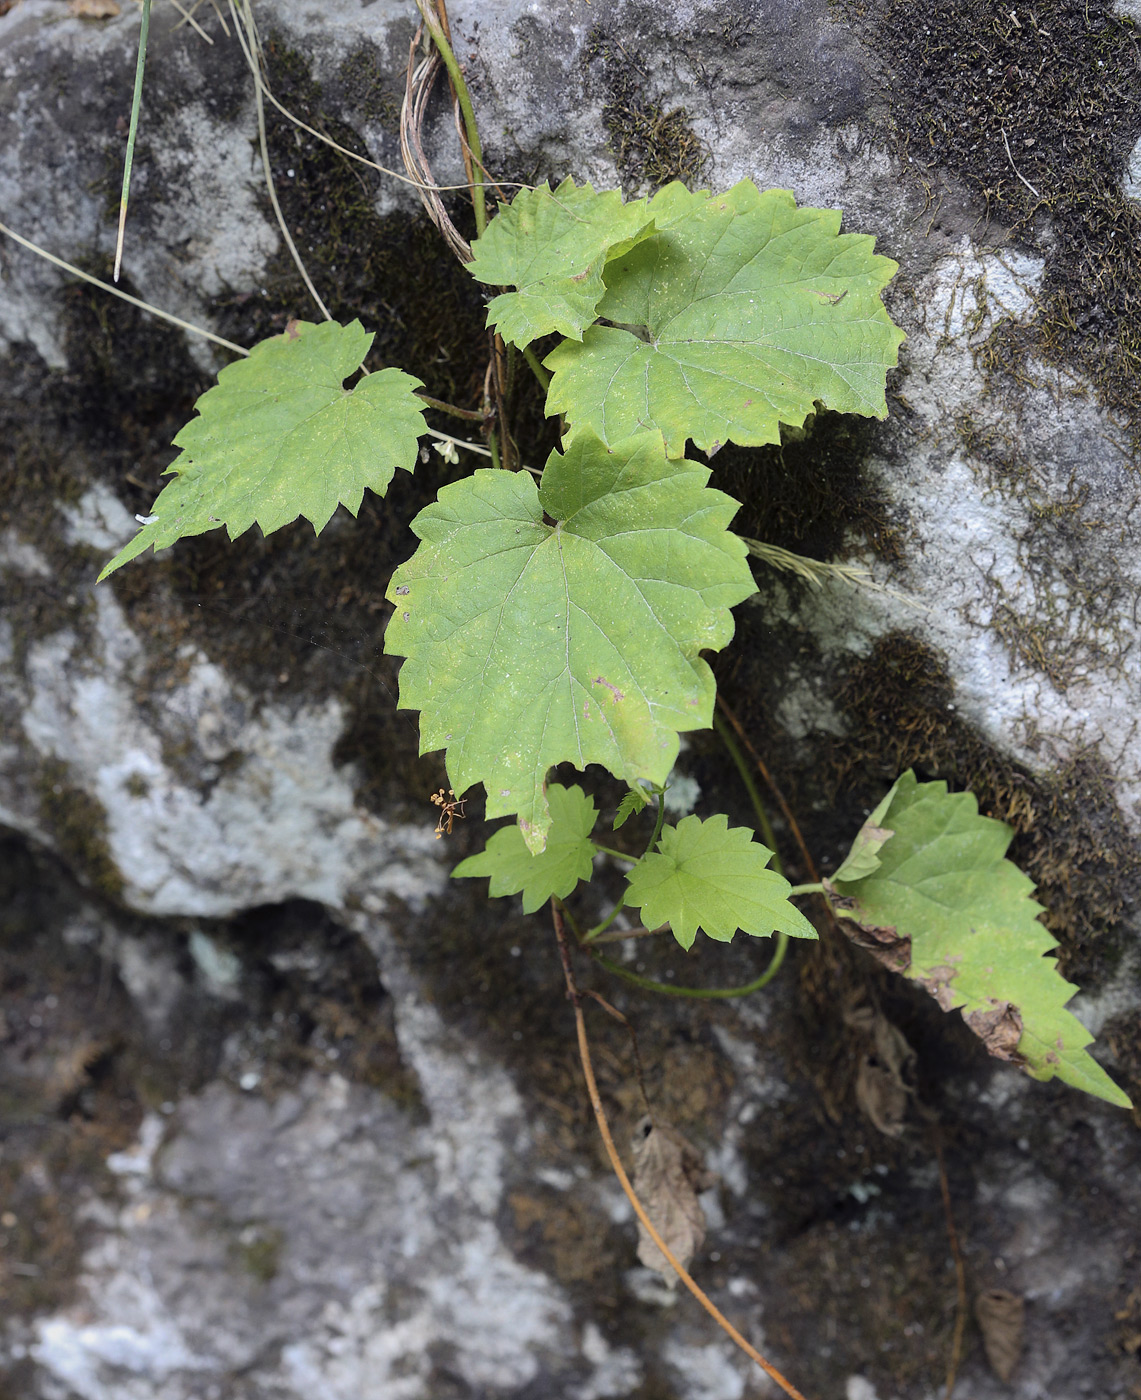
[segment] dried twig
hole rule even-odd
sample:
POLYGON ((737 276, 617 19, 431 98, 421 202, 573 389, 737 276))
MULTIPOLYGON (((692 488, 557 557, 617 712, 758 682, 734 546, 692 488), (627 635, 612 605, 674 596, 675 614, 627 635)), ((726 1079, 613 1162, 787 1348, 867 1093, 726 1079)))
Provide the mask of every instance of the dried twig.
POLYGON ((720 694, 717 698, 718 707, 729 722, 741 743, 756 765, 758 770, 779 806, 799 849, 810 880, 814 883, 819 883, 821 878, 791 809, 764 762, 751 742, 738 718, 720 694))
POLYGON ((630 1036, 638 1083, 644 1108, 652 1124, 654 1120, 653 1111, 647 1093, 643 1066, 636 1033, 633 1023, 620 1011, 598 992, 588 988, 585 993, 580 993, 592 998, 612 1017, 625 1027, 630 1036))
POLYGON ((968 1306, 965 1265, 954 1221, 949 1185, 944 1159, 939 1123, 934 1123, 933 1134, 940 1180, 940 1186, 947 1226, 956 1272, 956 1317, 946 1381, 945 1400, 951 1400, 960 1360, 968 1306))
POLYGON ((582 996, 577 987, 570 957, 570 949, 561 912, 556 901, 552 900, 552 917, 569 999, 574 1009, 579 1052, 589 1097, 610 1164, 640 1223, 689 1291, 722 1329, 792 1400, 805 1400, 804 1395, 758 1352, 728 1320, 682 1266, 660 1235, 633 1189, 616 1149, 594 1075, 581 1004, 582 996))
POLYGON ((1033 195, 1040 200, 1042 197, 1040 193, 1018 170, 1014 162, 1005 130, 1002 127, 1001 132, 1007 157, 1012 169, 1016 176, 1033 195))

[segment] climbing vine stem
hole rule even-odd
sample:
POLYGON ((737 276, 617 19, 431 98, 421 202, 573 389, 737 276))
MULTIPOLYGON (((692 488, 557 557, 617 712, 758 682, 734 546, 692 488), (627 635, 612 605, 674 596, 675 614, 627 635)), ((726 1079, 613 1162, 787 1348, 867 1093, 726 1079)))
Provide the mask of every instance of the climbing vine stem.
POLYGON ((777 942, 769 965, 759 977, 748 983, 740 986, 724 988, 700 988, 681 986, 644 977, 630 971, 591 948, 591 955, 597 963, 608 971, 646 990, 673 996, 697 999, 727 999, 745 996, 762 989, 776 976, 786 956, 789 940, 786 934, 778 931, 776 935, 777 942))
POLYGON ((431 0, 416 0, 417 7, 446 67, 460 106, 468 146, 472 155, 471 189, 477 234, 482 236, 487 224, 482 148, 470 95, 459 64, 439 17, 431 0))

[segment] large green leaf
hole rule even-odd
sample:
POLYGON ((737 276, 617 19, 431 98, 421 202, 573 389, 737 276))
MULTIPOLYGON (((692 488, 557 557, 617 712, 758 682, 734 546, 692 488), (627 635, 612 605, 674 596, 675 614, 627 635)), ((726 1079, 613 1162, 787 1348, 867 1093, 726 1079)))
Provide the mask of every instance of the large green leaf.
POLYGON ((800 426, 817 403, 838 411, 885 418, 885 378, 904 336, 891 322, 879 297, 898 264, 873 252, 873 237, 840 233, 840 212, 797 207, 788 190, 761 191, 744 179, 725 195, 708 197, 671 184, 648 202, 656 232, 606 265, 599 316, 614 324, 591 326, 580 343, 564 340, 544 361, 554 373, 548 396, 548 411, 564 413, 576 428, 588 425, 609 442, 651 425, 662 430, 670 454, 681 456, 688 438, 708 453, 730 440, 745 445, 780 442, 779 423, 800 426))
POLYGON ((778 930, 795 937, 816 938, 814 926, 788 901, 789 882, 767 866, 774 853, 752 839, 753 833, 746 828, 729 828, 727 816, 720 814, 703 821, 694 815, 685 817, 676 828, 665 826, 655 852, 648 852, 629 873, 625 904, 641 909, 644 924, 651 929, 668 922, 678 942, 687 950, 693 945, 699 927, 714 940, 729 942, 738 929, 755 936, 767 936, 778 930))
MULTIPOLYGON (((864 853, 855 867, 868 869, 860 879, 835 878, 827 885, 836 914, 861 926, 861 941, 888 965, 924 986, 947 1012, 957 1007, 993 1055, 1023 1064, 1036 1079, 1058 1078, 1116 1104, 1129 1107, 1129 1100, 1085 1050, 1093 1038, 1064 1006, 1078 989, 1064 980, 1049 953, 1057 942, 1038 919, 1042 907, 1032 900, 1033 882, 1004 856, 1014 833, 1005 823, 978 815, 976 799, 969 793, 949 794, 945 782, 919 783, 911 771, 905 773, 865 824, 876 829, 854 847, 864 853)), ((854 869, 849 860, 837 875, 854 869)))
POLYGON ((663 785, 678 751, 678 732, 711 725, 715 686, 701 651, 726 646, 734 630, 730 608, 755 591, 743 544, 726 529, 738 504, 707 485, 707 469, 668 457, 657 432, 640 434, 609 449, 589 432, 571 440, 564 455, 552 453, 539 488, 529 474, 484 470, 447 487, 411 524, 422 545, 393 575, 387 595, 396 608, 386 634, 386 651, 407 657, 400 676, 400 704, 421 710, 421 751, 445 747, 449 785, 459 794, 479 780, 486 786, 488 817, 517 813, 529 850, 542 851, 550 821, 543 786, 548 769, 567 759, 581 769, 595 761, 631 784, 642 778, 663 785))
POLYGON ((605 289, 602 274, 607 260, 624 252, 654 230, 644 198, 625 205, 618 190, 596 193, 589 183, 577 187, 569 177, 552 193, 548 185, 523 191, 489 223, 484 234, 472 245, 473 259, 468 269, 478 280, 494 285, 510 285, 519 290, 497 296, 489 303, 487 325, 496 327, 505 339, 523 348, 542 335, 556 332, 579 340, 596 315, 605 289))
POLYGON ((320 533, 340 503, 355 515, 366 487, 383 496, 397 467, 410 471, 415 467, 418 436, 423 433, 422 403, 413 393, 421 382, 392 367, 363 377, 351 391, 342 382, 359 369, 374 337, 355 320, 349 324, 292 322, 284 333, 257 344, 247 357, 223 368, 215 385, 196 402, 198 413, 173 440, 183 451, 166 473, 175 477, 155 501, 149 521, 101 573, 101 579, 152 546, 157 550, 224 525, 234 539, 256 522, 266 534, 304 515, 320 533))
POLYGON ((483 851, 462 861, 452 873, 453 878, 490 876, 489 896, 496 897, 522 893, 523 911, 528 914, 536 911, 554 895, 564 899, 572 893, 580 880, 590 880, 596 847, 589 838, 598 817, 594 803, 577 784, 569 788, 554 782, 547 787, 551 824, 545 850, 535 855, 527 847, 517 823, 494 832, 483 851))

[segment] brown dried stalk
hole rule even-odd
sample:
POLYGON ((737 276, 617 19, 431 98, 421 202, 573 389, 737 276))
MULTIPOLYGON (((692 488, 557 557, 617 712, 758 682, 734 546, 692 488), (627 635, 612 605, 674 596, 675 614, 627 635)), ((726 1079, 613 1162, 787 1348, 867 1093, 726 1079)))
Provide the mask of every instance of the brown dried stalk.
MULTIPOLYGON (((422 144, 422 134, 428 104, 436 79, 444 65, 436 48, 417 64, 416 55, 424 28, 419 26, 412 40, 406 74, 406 87, 400 115, 400 143, 403 162, 408 175, 415 183, 418 193, 427 213, 459 260, 465 264, 473 260, 470 246, 455 227, 438 192, 438 186, 422 144)), ((466 153, 467 147, 461 133, 462 147, 466 153)))
POLYGON ((760 1354, 726 1318, 680 1263, 655 1227, 633 1189, 616 1149, 594 1075, 581 1004, 582 996, 577 987, 570 958, 570 950, 561 911, 552 898, 552 917, 569 998, 574 1010, 580 1058, 592 1107, 611 1166, 639 1221, 684 1285, 734 1343, 747 1355, 793 1400, 805 1400, 803 1394, 760 1354))

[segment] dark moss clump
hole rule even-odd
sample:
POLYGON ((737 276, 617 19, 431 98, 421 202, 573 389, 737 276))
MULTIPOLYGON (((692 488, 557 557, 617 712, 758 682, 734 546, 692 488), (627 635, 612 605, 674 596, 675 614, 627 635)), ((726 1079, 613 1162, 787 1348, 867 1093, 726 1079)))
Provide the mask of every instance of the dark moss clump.
MULTIPOLYGON (((177 454, 172 439, 192 415, 196 399, 210 386, 210 377, 191 360, 181 331, 85 283, 64 289, 66 348, 69 370, 58 407, 71 436, 81 441, 80 451, 92 474, 106 478, 131 512, 146 514, 163 485, 162 476, 177 454)), ((108 283, 111 277, 110 259, 90 260, 88 269, 108 283)), ((133 293, 128 278, 121 284, 133 293)))
POLYGON ((123 877, 112 857, 107 837, 107 817, 102 805, 81 788, 71 783, 67 763, 47 758, 38 771, 40 821, 53 838, 55 846, 71 868, 101 894, 113 899, 121 895, 124 883, 123 877))
POLYGON ((879 490, 867 480, 864 468, 874 437, 875 425, 852 415, 822 412, 810 420, 805 431, 789 430, 779 447, 741 448, 731 444, 718 451, 714 462, 715 484, 743 504, 733 526, 736 533, 825 560, 839 551, 853 532, 863 536, 879 557, 893 563, 901 557, 901 535, 904 523, 879 490))
POLYGON ((660 99, 648 95, 649 75, 627 48, 601 24, 594 25, 582 50, 587 76, 599 84, 605 97, 601 117, 608 133, 625 191, 632 195, 647 185, 655 189, 677 179, 692 188, 702 182, 711 160, 708 148, 692 129, 687 109, 681 106, 667 111, 660 99))
POLYGON ((988 369, 1024 375, 1027 354, 1076 363, 1093 381, 1104 403, 1130 419, 1135 437, 1141 430, 1141 271, 1135 251, 1141 228, 1141 210, 1120 191, 1121 173, 1138 128, 1141 82, 1133 24, 1112 15, 1112 0, 1044 0, 1027 11, 996 8, 979 0, 935 0, 924 6, 889 0, 874 23, 874 43, 891 85, 895 127, 902 150, 924 170, 951 169, 980 197, 988 214, 1046 252, 1046 275, 1039 313, 1029 327, 1000 326, 983 357, 988 369))
POLYGON ((404 92, 403 75, 384 70, 379 64, 380 52, 376 46, 363 40, 340 64, 337 75, 341 95, 349 106, 355 109, 364 120, 380 122, 391 134, 398 134, 400 113, 404 92))
MULTIPOLYGON (((93 1194, 114 1200, 116 1186, 104 1163, 108 1153, 123 1150, 133 1141, 144 1108, 134 1084, 141 1062, 125 1045, 138 1024, 135 1010, 94 946, 61 937, 61 930, 91 923, 90 906, 59 861, 9 832, 0 829, 0 1004, 4 1008, 0 1036, 0 1131, 5 1149, 0 1156, 0 1246, 6 1260, 25 1266, 0 1270, 0 1311, 10 1319, 57 1309, 72 1297, 85 1243, 85 1227, 75 1219, 76 1207, 93 1194)), ((13 1396, 33 1393, 32 1379, 20 1388, 18 1367, 10 1377, 13 1396)))
MULTIPOLYGON (((1042 777, 999 755, 956 715, 952 684, 939 655, 910 635, 895 633, 880 640, 868 656, 852 662, 836 696, 851 726, 849 735, 833 744, 830 757, 833 795, 842 791, 870 804, 901 771, 914 766, 924 777, 946 779, 953 788, 968 788, 977 795, 982 812, 1009 823, 1017 833, 1009 855, 1036 881, 1049 928, 1061 939, 1068 972, 1079 976, 1085 969, 1089 939, 1113 931, 1141 885, 1141 854, 1114 799, 1112 776, 1094 752, 1080 753, 1042 777)), ((1108 951, 1103 942, 1098 952, 1101 965, 1108 951)))
POLYGON ((401 1059, 397 1043, 392 1002, 378 976, 375 959, 358 936, 330 918, 323 908, 303 900, 295 900, 251 910, 211 931, 215 940, 238 956, 243 968, 241 1002, 234 1005, 229 1020, 231 1028, 245 1037, 248 1057, 266 1065, 262 1078, 271 1087, 292 1082, 306 1070, 335 1068, 347 1078, 379 1089, 410 1112, 422 1111, 418 1080, 401 1059))
POLYGON ((239 1266, 259 1283, 266 1284, 272 1281, 278 1273, 282 1250, 285 1240, 283 1232, 277 1227, 249 1226, 242 1230, 233 1251, 239 1266))

